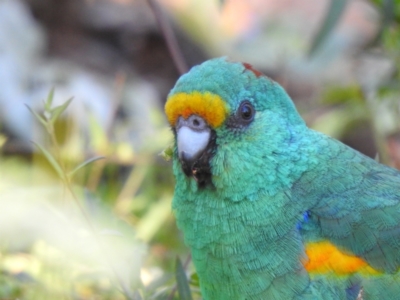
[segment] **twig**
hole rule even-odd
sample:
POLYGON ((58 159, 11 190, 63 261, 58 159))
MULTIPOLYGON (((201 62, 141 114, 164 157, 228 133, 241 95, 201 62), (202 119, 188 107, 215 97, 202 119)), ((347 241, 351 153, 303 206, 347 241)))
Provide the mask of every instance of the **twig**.
POLYGON ((181 75, 187 72, 188 68, 182 54, 174 33, 170 25, 166 19, 160 7, 155 0, 147 0, 148 3, 155 16, 156 20, 165 40, 169 51, 171 55, 175 65, 178 71, 181 75))

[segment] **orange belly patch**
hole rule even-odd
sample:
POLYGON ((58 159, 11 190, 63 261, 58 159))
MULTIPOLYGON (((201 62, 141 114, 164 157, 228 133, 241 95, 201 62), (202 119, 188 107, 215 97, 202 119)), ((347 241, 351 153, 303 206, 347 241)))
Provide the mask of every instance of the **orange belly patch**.
POLYGON ((327 241, 319 241, 319 242, 306 243, 305 251, 308 257, 308 260, 303 262, 305 269, 310 273, 334 273, 337 275, 349 275, 356 272, 367 274, 378 274, 379 272, 368 265, 368 263, 362 259, 354 255, 347 254, 341 251, 333 244, 327 241))

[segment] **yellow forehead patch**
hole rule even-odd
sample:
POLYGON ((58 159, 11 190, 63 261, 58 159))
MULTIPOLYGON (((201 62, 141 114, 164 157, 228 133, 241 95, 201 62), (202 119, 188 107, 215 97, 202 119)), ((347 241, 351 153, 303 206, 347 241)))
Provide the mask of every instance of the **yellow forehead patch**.
POLYGON ((349 275, 356 272, 367 274, 379 274, 379 272, 368 265, 368 263, 362 259, 354 255, 350 255, 342 252, 334 245, 328 241, 320 241, 320 242, 307 243, 305 251, 308 257, 308 261, 303 262, 304 267, 308 272, 320 274, 333 272, 337 275, 349 275))
POLYGON ((220 126, 224 121, 229 112, 229 110, 225 102, 220 96, 208 92, 202 93, 195 91, 191 93, 178 93, 169 97, 165 105, 165 110, 169 123, 174 127, 178 119, 181 116, 186 119, 191 115, 195 114, 203 118, 211 127, 216 128, 220 126))

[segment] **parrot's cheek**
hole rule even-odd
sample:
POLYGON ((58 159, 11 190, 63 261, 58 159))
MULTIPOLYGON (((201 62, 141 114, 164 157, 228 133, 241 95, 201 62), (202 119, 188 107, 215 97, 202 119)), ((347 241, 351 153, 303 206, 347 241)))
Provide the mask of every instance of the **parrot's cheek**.
POLYGON ((176 136, 178 155, 183 172, 189 177, 193 177, 201 187, 208 185, 211 181, 211 174, 210 161, 215 149, 215 133, 202 118, 196 115, 192 115, 186 119, 182 117, 179 118, 176 125, 176 136))

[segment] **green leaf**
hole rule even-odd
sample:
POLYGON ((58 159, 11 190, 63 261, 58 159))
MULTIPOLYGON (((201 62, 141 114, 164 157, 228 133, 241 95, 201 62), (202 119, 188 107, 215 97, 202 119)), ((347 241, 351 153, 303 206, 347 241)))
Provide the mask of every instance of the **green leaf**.
POLYGON ((182 264, 179 258, 177 258, 176 261, 176 274, 177 287, 180 298, 180 299, 185 300, 192 300, 188 279, 182 264))
POLYGON ((353 85, 343 86, 339 86, 329 87, 325 89, 321 98, 324 104, 328 104, 332 105, 336 104, 357 103, 363 103, 363 96, 361 86, 354 84, 353 85))
POLYGON ((173 146, 171 146, 173 145, 169 146, 163 150, 160 154, 161 157, 166 161, 170 161, 172 159, 173 153, 173 146))
POLYGON ((73 99, 73 97, 71 97, 63 104, 52 109, 51 110, 51 116, 50 121, 53 123, 57 120, 60 115, 64 112, 69 105, 73 99))
POLYGON ((64 173, 61 167, 57 161, 50 152, 49 152, 42 146, 38 143, 34 142, 32 142, 35 146, 39 148, 41 152, 42 152, 48 161, 52 166, 60 178, 63 180, 65 179, 64 173))
POLYGON ((324 21, 321 27, 312 42, 308 55, 310 57, 312 56, 319 50, 333 30, 343 14, 346 6, 349 0, 331 0, 330 5, 328 10, 324 21))
POLYGON ((190 278, 191 285, 196 287, 200 287, 200 283, 199 278, 197 273, 196 272, 192 274, 190 278))
POLYGON ((31 107, 26 104, 25 105, 28 109, 36 118, 43 126, 47 128, 47 124, 46 120, 34 111, 31 107))
POLYGON ((69 171, 68 177, 71 178, 72 178, 75 173, 79 170, 91 163, 98 160, 106 158, 103 156, 98 156, 87 160, 80 164, 76 167, 70 172, 69 171))
POLYGON ((54 92, 55 90, 53 86, 50 91, 44 104, 45 108, 45 111, 50 112, 51 110, 52 103, 54 98, 54 92))
POLYGON ((377 46, 379 42, 380 44, 382 41, 382 39, 386 30, 392 23, 395 20, 396 4, 394 0, 380 0, 378 4, 378 1, 374 1, 375 5, 377 5, 381 12, 381 20, 379 29, 374 39, 370 42, 368 46, 370 47, 377 46))

